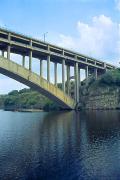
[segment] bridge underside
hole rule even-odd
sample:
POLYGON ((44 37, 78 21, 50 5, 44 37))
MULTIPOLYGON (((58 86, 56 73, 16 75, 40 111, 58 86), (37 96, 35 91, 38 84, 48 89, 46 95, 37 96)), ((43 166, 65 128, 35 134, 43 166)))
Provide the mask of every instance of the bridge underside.
POLYGON ((22 66, 17 64, 10 60, 1 56, 0 59, 0 73, 9 77, 16 80, 17 81, 22 83, 41 93, 42 94, 47 97, 61 106, 61 108, 66 109, 75 109, 75 104, 74 100, 67 95, 62 91, 54 85, 53 84, 46 81, 46 80, 35 73, 32 72, 22 66))

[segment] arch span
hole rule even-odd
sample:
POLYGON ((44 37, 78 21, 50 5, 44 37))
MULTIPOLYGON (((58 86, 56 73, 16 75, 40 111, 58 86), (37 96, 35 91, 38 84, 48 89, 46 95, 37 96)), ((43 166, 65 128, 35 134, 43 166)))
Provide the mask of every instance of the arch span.
POLYGON ((57 103, 64 109, 74 109, 75 107, 75 101, 58 88, 51 83, 48 82, 43 78, 35 73, 32 72, 20 65, 2 56, 0 56, 0 73, 9 77, 30 87, 35 90, 39 92, 50 99, 57 103))

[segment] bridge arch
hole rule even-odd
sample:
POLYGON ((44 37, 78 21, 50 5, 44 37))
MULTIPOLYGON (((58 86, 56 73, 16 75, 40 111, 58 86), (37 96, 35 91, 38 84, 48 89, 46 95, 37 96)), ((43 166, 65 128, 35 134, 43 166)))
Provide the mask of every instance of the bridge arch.
POLYGON ((9 77, 30 87, 35 90, 39 92, 53 101, 57 103, 64 109, 74 109, 75 107, 75 101, 54 85, 53 84, 48 82, 42 77, 18 64, 2 56, 0 56, 0 73, 9 77))

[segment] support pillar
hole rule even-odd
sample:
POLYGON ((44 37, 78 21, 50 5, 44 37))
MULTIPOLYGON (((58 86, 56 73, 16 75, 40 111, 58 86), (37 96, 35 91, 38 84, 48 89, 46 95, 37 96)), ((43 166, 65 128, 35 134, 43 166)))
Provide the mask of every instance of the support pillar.
POLYGON ((79 89, 81 86, 81 72, 79 67, 78 69, 78 77, 79 89))
POLYGON ((40 75, 42 78, 43 74, 43 60, 40 60, 40 75))
POLYGON ((23 55, 22 58, 22 66, 25 67, 25 55, 23 55))
POLYGON ((47 81, 50 82, 50 55, 48 55, 47 60, 47 81))
POLYGON ((57 63, 55 61, 54 66, 54 81, 56 87, 57 85, 57 63))
POLYGON ((62 89, 65 93, 65 60, 63 58, 62 63, 62 89))
POLYGON ((7 50, 7 59, 11 60, 10 59, 10 49, 11 49, 10 45, 8 45, 7 50))
POLYGON ((2 55, 4 58, 4 50, 2 50, 2 55))
MULTIPOLYGON (((11 48, 10 43, 9 45, 8 43, 7 50, 7 59, 11 60, 10 59, 10 52, 11 48)), ((8 38, 9 44, 11 39, 11 34, 9 32, 8 37, 8 38)))
POLYGON ((86 66, 86 72, 85 70, 86 78, 86 85, 88 85, 88 82, 89 70, 88 66, 86 66))
POLYGON ((79 84, 78 80, 79 82, 78 73, 78 62, 75 62, 74 69, 75 83, 75 100, 77 104, 79 101, 79 84))
POLYGON ((30 51, 29 56, 29 69, 31 72, 32 68, 32 51, 30 51))
POLYGON ((70 67, 71 66, 67 65, 67 94, 70 95, 70 67))
POLYGON ((98 73, 97 68, 94 69, 95 78, 97 81, 98 73))
POLYGON ((104 66, 105 72, 107 72, 106 63, 104 61, 104 66))

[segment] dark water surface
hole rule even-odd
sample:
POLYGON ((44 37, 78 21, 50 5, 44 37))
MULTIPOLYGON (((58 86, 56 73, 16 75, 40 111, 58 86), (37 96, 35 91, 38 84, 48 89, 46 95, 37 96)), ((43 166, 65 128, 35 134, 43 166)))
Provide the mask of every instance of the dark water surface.
POLYGON ((88 180, 95 179, 120 179, 120 111, 110 111, 88 112, 81 112, 77 113, 73 112, 49 113, 42 112, 38 113, 30 113, 8 112, 0 111, 0 180, 12 180, 16 179, 25 180, 38 180, 36 179, 45 180, 71 180, 84 179, 88 180))

